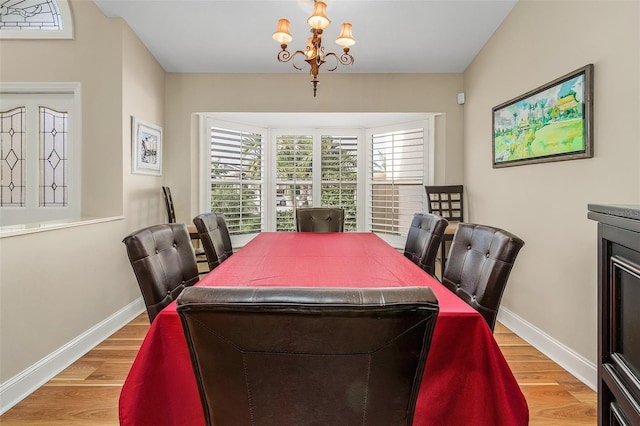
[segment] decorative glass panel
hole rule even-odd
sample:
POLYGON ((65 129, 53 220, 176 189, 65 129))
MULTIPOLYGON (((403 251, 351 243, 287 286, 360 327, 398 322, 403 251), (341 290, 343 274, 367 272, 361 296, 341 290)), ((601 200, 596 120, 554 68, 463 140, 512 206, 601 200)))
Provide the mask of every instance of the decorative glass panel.
POLYGON ((276 137, 276 156, 277 160, 276 169, 276 202, 277 206, 276 231, 295 231, 295 209, 301 207, 312 207, 312 164, 313 138, 309 135, 286 135, 276 137))
POLYGON ((344 231, 356 231, 357 179, 357 136, 334 136, 322 135, 321 140, 322 151, 321 158, 321 205, 328 207, 342 207, 345 211, 345 218, 344 231))
POLYGON ((25 133, 26 127, 26 107, 19 107, 5 112, 0 112, 0 136, 1 140, 0 153, 0 172, 1 176, 0 185, 0 207, 24 207, 26 195, 25 178, 25 173, 26 137, 25 133))
POLYGON ((377 134, 372 136, 371 195, 372 231, 394 235, 401 235, 407 232, 414 213, 423 211, 424 183, 424 129, 419 129, 377 134))
POLYGON ((45 107, 39 107, 39 127, 40 131, 39 146, 39 177, 40 183, 39 207, 67 207, 68 201, 68 113, 56 111, 45 107))
POLYGON ((0 31, 5 30, 62 30, 62 21, 60 12, 56 0, 6 0, 0 4, 0 31))
POLYGON ((224 213, 230 234, 238 234, 260 232, 262 227, 262 134, 218 128, 210 128, 211 147, 210 151, 211 177, 211 212, 224 213))

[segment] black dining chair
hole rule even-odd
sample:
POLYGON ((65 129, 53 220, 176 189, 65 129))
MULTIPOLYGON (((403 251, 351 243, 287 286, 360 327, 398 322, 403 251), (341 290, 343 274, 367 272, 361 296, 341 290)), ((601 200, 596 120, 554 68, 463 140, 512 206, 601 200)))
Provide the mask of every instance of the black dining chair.
POLYGON ((229 234, 223 214, 211 213, 204 213, 194 217, 193 222, 198 232, 208 263, 209 269, 213 270, 228 258, 232 253, 231 243, 229 234))
POLYGON ((448 261, 442 277, 442 284, 475 309, 483 316, 492 331, 494 330, 496 320, 503 293, 516 258, 524 243, 522 239, 506 231, 494 227, 469 223, 460 223, 453 238, 448 261))
POLYGON ((311 208, 300 208, 296 209, 296 227, 298 232, 344 232, 344 209, 335 207, 313 207, 311 208))
POLYGON ((192 287, 183 292, 177 302, 177 310, 180 315, 202 404, 206 425, 226 426, 281 425, 412 425, 416 402, 439 308, 436 297, 430 288, 421 286, 388 288, 192 287))
MULTIPOLYGON (((189 235, 192 240, 196 254, 197 263, 201 264, 207 262, 197 229, 193 224, 186 224, 189 235)), ((175 209, 170 188, 167 186, 162 186, 162 189, 166 207, 168 223, 176 223, 176 218, 175 209)), ((201 275, 209 271, 206 270, 200 270, 201 275)))
POLYGON ((404 256, 408 258, 426 272, 435 277, 435 264, 438 251, 439 250, 443 235, 448 223, 447 220, 437 215, 425 213, 415 213, 408 231, 404 251, 404 256))
POLYGON ((126 247, 129 260, 134 272, 144 300, 150 322, 152 322, 160 311, 178 297, 185 287, 189 287, 198 282, 199 278, 195 252, 185 224, 181 223, 173 223, 150 226, 134 232, 126 236, 123 241, 126 247))
POLYGON ((215 213, 219 228, 221 232, 223 243, 225 253, 227 258, 230 257, 234 253, 229 230, 227 224, 225 216, 223 213, 215 213))

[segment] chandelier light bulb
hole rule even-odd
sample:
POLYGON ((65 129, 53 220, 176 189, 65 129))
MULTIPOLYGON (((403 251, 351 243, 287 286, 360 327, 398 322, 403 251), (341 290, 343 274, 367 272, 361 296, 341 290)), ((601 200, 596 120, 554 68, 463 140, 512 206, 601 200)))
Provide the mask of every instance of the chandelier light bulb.
POLYGON ((317 55, 317 51, 313 43, 313 37, 309 37, 308 40, 307 46, 305 50, 305 57, 308 59, 312 59, 316 57, 317 55))

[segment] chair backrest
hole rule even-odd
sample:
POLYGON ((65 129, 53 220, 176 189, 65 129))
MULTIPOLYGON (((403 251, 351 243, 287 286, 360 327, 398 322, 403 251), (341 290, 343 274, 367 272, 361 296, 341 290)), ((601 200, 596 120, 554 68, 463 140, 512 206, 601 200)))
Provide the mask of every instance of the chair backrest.
POLYGON ((502 296, 516 258, 524 243, 520 238, 506 231, 493 227, 468 223, 460 223, 454 236, 442 280, 443 285, 453 292, 479 312, 485 319, 492 331, 493 331, 502 296))
POLYGON ((170 188, 166 186, 163 186, 162 188, 164 196, 166 206, 168 221, 168 223, 174 223, 176 222, 176 218, 174 206, 171 194, 170 188))
POLYGON ((438 250, 442 241, 443 235, 448 223, 447 220, 437 215, 425 213, 415 213, 408 232, 404 252, 404 256, 408 258, 432 276, 435 274, 435 263, 438 250))
POLYGON ((300 208, 296 209, 296 224, 298 232, 344 232, 344 209, 333 207, 319 207, 317 208, 300 208))
POLYGON ((463 185, 446 185, 444 186, 425 186, 428 199, 428 209, 429 213, 435 214, 444 218, 451 222, 464 222, 463 185))
POLYGON ((184 292, 177 302, 201 398, 206 424, 222 426, 270 425, 411 425, 438 309, 437 299, 429 287, 367 288, 193 287, 184 292))
POLYGON ((225 238, 224 233, 229 234, 225 223, 223 228, 216 213, 204 213, 194 217, 193 222, 196 228, 208 262, 209 269, 212 270, 226 260, 228 256, 225 250, 225 238))
POLYGON ((223 213, 216 213, 218 224, 220 228, 223 241, 224 245, 224 250, 228 259, 233 253, 233 248, 230 235, 226 221, 223 213))
POLYGON ((159 312, 177 298, 184 288, 191 286, 197 282, 199 278, 194 249, 185 224, 181 223, 155 225, 131 233, 122 240, 126 247, 129 259, 142 293, 151 323, 159 312))

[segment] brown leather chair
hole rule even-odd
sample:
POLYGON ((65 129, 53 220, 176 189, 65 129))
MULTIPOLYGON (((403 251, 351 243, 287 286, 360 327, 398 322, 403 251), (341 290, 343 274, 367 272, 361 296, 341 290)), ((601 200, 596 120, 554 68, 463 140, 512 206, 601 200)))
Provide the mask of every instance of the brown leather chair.
POLYGON ((447 244, 452 242, 458 223, 464 222, 464 189, 463 185, 442 185, 440 186, 425 186, 426 193, 428 198, 428 212, 443 217, 448 221, 448 225, 444 232, 441 244, 440 262, 441 264, 441 276, 445 269, 448 255, 447 244))
POLYGON ((435 264, 436 258, 445 229, 448 223, 446 219, 436 215, 425 213, 415 213, 408 232, 404 251, 404 255, 430 275, 435 276, 435 264))
POLYGON ((181 223, 157 225, 145 228, 132 233, 124 238, 123 242, 126 246, 129 259, 142 293, 150 321, 151 323, 159 312, 177 298, 184 288, 191 286, 199 280, 198 271, 194 250, 185 224, 181 223))
POLYGON ((228 258, 226 246, 231 247, 230 237, 228 233, 228 229, 223 215, 214 213, 205 213, 197 216, 192 220, 198 232, 208 263, 209 269, 212 270, 228 258))
POLYGON ((182 321, 207 425, 228 426, 273 425, 412 425, 416 401, 439 307, 436 297, 429 287, 366 288, 191 287, 180 296, 177 309, 182 321))
POLYGON ((509 232, 493 227, 468 223, 460 223, 454 236, 449 255, 449 259, 443 274, 442 283, 449 289, 475 309, 484 317, 493 332, 501 299, 516 258, 520 250, 524 246, 524 241, 509 232))
POLYGON ((219 227, 220 228, 223 241, 224 250, 227 258, 233 254, 233 248, 227 224, 223 213, 215 213, 219 227))
POLYGON ((344 209, 331 207, 320 207, 318 208, 300 208, 296 209, 296 224, 298 232, 344 232, 344 209))
MULTIPOLYGON (((170 188, 166 186, 162 187, 167 213, 167 223, 176 223, 176 219, 175 210, 170 188)), ((200 239, 199 238, 198 232, 194 225, 191 224, 187 224, 187 229, 189 233, 191 239, 195 241, 200 239)), ((196 244, 196 256, 197 262, 204 262, 203 253, 202 249, 199 244, 196 244)))

